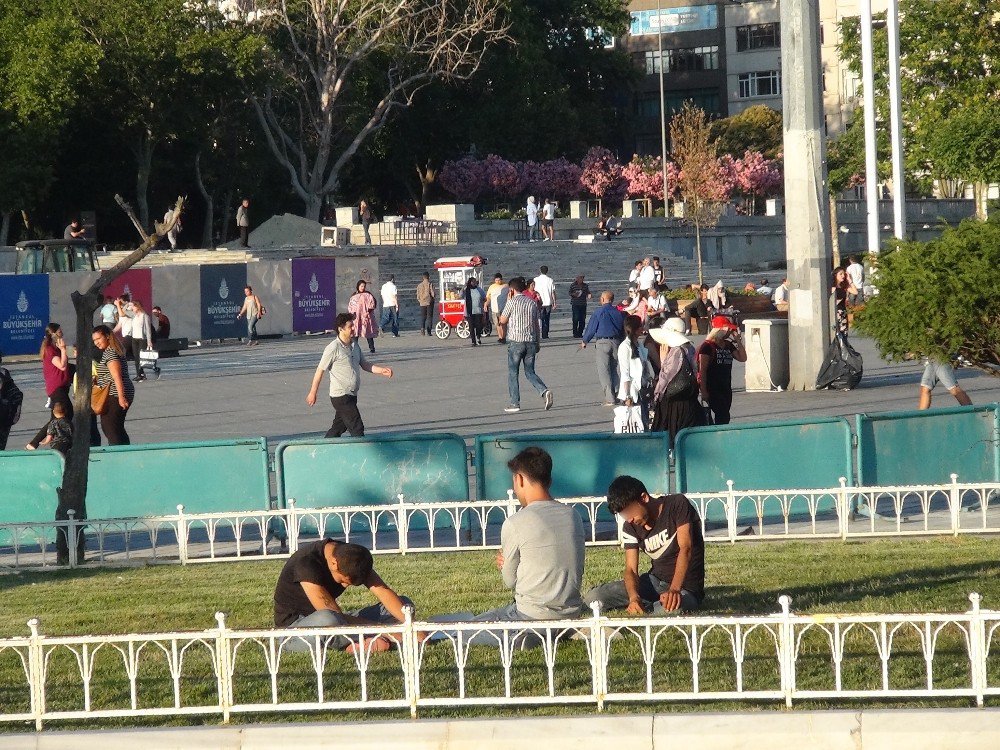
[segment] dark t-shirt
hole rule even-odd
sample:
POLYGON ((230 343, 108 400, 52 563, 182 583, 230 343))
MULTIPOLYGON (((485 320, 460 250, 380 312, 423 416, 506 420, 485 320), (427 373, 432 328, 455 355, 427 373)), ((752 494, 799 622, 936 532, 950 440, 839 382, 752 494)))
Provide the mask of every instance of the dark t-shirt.
POLYGON ((691 556, 682 587, 701 600, 704 595, 704 546, 700 518, 697 511, 683 494, 673 494, 650 499, 648 507, 654 519, 650 530, 626 522, 623 527, 624 549, 642 549, 652 560, 651 573, 668 584, 672 581, 680 546, 676 542, 677 528, 688 523, 692 545, 691 556))
POLYGON ((304 582, 312 583, 322 587, 335 599, 346 590, 332 578, 324 554, 325 545, 331 540, 321 540, 302 547, 288 559, 279 576, 274 595, 274 619, 276 627, 289 627, 300 617, 310 615, 316 611, 300 584, 304 582))
POLYGON ((727 342, 720 342, 705 340, 698 351, 698 357, 705 356, 710 357, 707 375, 707 390, 712 391, 724 391, 731 390, 732 380, 733 346, 727 342))
POLYGON ((574 282, 569 288, 569 294, 571 305, 586 305, 590 294, 589 285, 585 283, 581 284, 574 282))
POLYGON ((72 446, 72 425, 67 419, 61 417, 52 419, 47 426, 46 431, 47 436, 51 436, 50 448, 64 454, 65 455, 72 446))

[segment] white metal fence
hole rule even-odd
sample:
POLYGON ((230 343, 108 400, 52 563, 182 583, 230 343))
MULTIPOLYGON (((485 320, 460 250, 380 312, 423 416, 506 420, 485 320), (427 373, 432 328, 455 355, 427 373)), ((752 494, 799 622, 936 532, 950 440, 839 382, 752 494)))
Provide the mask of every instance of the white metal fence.
MULTIPOLYGON (((499 546, 499 527, 518 507, 516 500, 409 503, 400 495, 393 504, 323 508, 299 508, 291 500, 288 509, 231 513, 187 514, 181 505, 175 515, 166 516, 0 525, 0 567, 24 570, 53 568, 56 561, 54 540, 57 534, 83 535, 87 546, 85 566, 119 565, 139 562, 192 563, 288 557, 303 542, 326 535, 362 543, 377 553, 402 553, 483 549, 499 546)), ((883 487, 849 487, 843 479, 838 487, 829 489, 741 491, 732 487, 721 493, 689 493, 688 498, 700 511, 706 541, 731 543, 752 539, 831 539, 1000 533, 1000 483, 960 483, 954 474, 950 484, 883 487)), ((589 545, 616 545, 620 540, 618 526, 606 508, 605 497, 563 499, 583 515, 589 545)), ((73 557, 70 566, 80 565, 73 557)))
POLYGON ((402 625, 368 628, 238 630, 227 627, 224 614, 217 614, 217 627, 202 631, 99 636, 45 636, 34 619, 27 637, 0 639, 0 722, 33 722, 38 729, 50 721, 213 714, 228 722, 234 714, 396 709, 415 715, 424 707, 586 704, 602 710, 608 702, 775 701, 878 699, 966 699, 982 707, 987 697, 1000 695, 1000 658, 992 647, 1000 629, 1000 612, 981 610, 979 594, 971 594, 969 611, 950 614, 793 614, 788 596, 780 597, 781 611, 774 615, 612 619, 599 614, 578 620, 519 623, 424 623, 407 618, 402 625), (330 636, 346 636, 361 647, 351 654, 328 645, 330 636), (376 654, 372 637, 382 634, 398 641, 393 651, 376 654))

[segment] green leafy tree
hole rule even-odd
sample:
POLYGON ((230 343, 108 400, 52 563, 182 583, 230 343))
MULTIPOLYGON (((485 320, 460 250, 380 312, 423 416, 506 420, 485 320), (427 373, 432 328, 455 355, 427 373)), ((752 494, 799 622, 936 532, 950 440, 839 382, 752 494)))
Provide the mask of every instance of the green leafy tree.
POLYGON ((934 162, 942 173, 973 183, 976 197, 977 216, 981 219, 986 219, 986 187, 991 182, 1000 181, 1000 102, 977 102, 953 113, 945 119, 929 144, 929 152, 934 162))
POLYGON ((716 120, 711 124, 710 137, 720 155, 728 154, 734 158, 741 158, 747 151, 763 153, 769 159, 778 158, 782 152, 783 140, 782 117, 780 113, 764 105, 756 105, 729 117, 716 120))
POLYGON ((60 0, 41 0, 29 3, 18 0, 0 0, 0 246, 7 243, 12 213, 22 212, 26 229, 30 228, 29 212, 44 200, 53 177, 55 152, 62 132, 76 103, 75 89, 95 70, 99 53, 84 39, 80 30, 67 15, 68 5, 60 0))
POLYGON ((900 242, 878 256, 877 279, 879 294, 871 298, 857 317, 859 328, 874 338, 883 356, 899 360, 914 355, 925 355, 943 362, 960 355, 974 367, 1000 378, 1000 296, 996 291, 1000 286, 1000 223, 967 220, 957 227, 946 229, 940 237, 928 242, 900 242))

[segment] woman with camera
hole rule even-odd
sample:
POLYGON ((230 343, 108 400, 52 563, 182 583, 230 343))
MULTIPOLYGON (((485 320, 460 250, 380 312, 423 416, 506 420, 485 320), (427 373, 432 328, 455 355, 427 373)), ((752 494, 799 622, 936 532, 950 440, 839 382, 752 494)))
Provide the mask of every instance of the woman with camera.
POLYGON ((700 393, 702 399, 708 406, 712 414, 714 425, 724 425, 730 422, 730 412, 732 401, 732 360, 743 362, 747 361, 747 354, 737 325, 726 315, 715 315, 711 321, 711 330, 698 352, 700 393))

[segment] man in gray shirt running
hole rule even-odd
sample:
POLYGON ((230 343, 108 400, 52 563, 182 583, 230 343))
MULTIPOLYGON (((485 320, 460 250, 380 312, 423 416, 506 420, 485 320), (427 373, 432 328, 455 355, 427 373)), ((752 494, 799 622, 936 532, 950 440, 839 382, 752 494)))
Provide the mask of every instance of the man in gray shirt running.
POLYGON ((335 411, 335 419, 324 437, 329 438, 340 437, 345 431, 353 437, 364 437, 364 424, 357 406, 357 395, 360 385, 360 370, 389 378, 393 376, 392 368, 370 364, 364 356, 356 340, 352 340, 354 315, 350 313, 340 313, 335 320, 337 336, 325 349, 313 378, 306 402, 310 406, 315 405, 319 388, 325 372, 330 372, 330 399, 335 411))
MULTIPOLYGON (((583 605, 580 593, 584 564, 584 531, 581 518, 574 509, 553 499, 550 494, 552 463, 550 455, 540 447, 530 447, 523 450, 507 464, 513 475, 513 488, 521 506, 520 510, 504 522, 501 531, 501 550, 497 557, 497 562, 504 584, 514 591, 514 603, 476 616, 475 621, 502 622, 576 618, 581 615, 583 605)), ((476 644, 497 643, 497 638, 484 632, 473 639, 476 644)))

